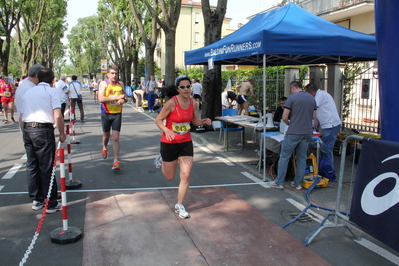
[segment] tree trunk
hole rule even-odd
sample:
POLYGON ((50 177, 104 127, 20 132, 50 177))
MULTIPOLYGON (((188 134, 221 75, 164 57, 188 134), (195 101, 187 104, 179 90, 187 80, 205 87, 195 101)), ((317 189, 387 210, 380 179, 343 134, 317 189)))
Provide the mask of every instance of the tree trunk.
MULTIPOLYGON (((6 38, 5 44, 5 48, 4 52, 1 52, 3 50, 0 50, 0 69, 0 74, 1 72, 3 76, 8 75, 8 65, 10 52, 11 44, 11 38, 7 37, 6 38)), ((0 45, 1 49, 2 47, 2 45, 0 45)))
POLYGON ((147 81, 151 78, 149 77, 154 75, 154 55, 155 45, 146 45, 146 68, 145 73, 146 79, 147 81))
POLYGON ((2 53, 1 52, 0 63, 0 71, 1 75, 6 76, 4 75, 8 75, 8 56, 6 56, 6 52, 2 53))
POLYGON ((125 86, 126 84, 126 62, 123 58, 119 58, 118 63, 119 69, 119 73, 120 79, 124 84, 125 86))
POLYGON ((175 47, 176 37, 175 39, 176 34, 175 30, 170 30, 167 32, 165 32, 165 39, 166 37, 165 44, 165 63, 166 61, 165 68, 165 79, 166 83, 165 86, 173 85, 173 84, 175 77, 175 47))
POLYGON ((33 56, 33 40, 31 39, 29 39, 26 43, 25 47, 23 47, 22 43, 19 43, 19 45, 21 53, 21 59, 22 69, 21 73, 22 75, 26 75, 28 74, 29 64, 33 56))
POLYGON ((133 66, 133 77, 137 85, 137 81, 141 80, 140 79, 138 72, 139 61, 138 52, 139 51, 135 50, 133 56, 132 62, 133 66))
POLYGON ((215 116, 221 116, 221 90, 222 86, 221 81, 221 66, 216 64, 212 70, 208 70, 208 66, 204 66, 204 79, 202 84, 204 89, 203 88, 201 116, 204 117, 209 118, 213 120, 215 116))
MULTIPOLYGON (((4 67, 3 57, 3 53, 0 53, 0 75, 4 75, 3 69, 4 67)), ((0 51, 4 50, 2 49, 4 41, 4 39, 3 41, 0 37, 0 51)))
POLYGON ((132 82, 131 75, 131 70, 133 59, 131 58, 128 59, 130 60, 126 60, 125 69, 125 83, 126 81, 125 85, 127 86, 131 86, 131 80, 132 82))
MULTIPOLYGON (((221 65, 214 65, 214 69, 210 70, 205 65, 204 69, 203 96, 203 107, 201 113, 202 117, 207 117, 212 119, 216 116, 221 116, 221 95, 222 91, 221 76, 221 65)), ((227 0, 218 0, 216 11, 211 11, 209 3, 209 0, 202 0, 202 9, 204 18, 205 34, 205 46, 215 42, 221 39, 221 30, 227 7, 227 0)))

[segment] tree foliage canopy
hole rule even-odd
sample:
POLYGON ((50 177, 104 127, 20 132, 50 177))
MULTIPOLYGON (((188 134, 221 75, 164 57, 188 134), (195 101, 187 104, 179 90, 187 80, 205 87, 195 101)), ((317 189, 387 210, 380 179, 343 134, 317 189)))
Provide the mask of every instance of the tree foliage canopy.
POLYGON ((101 41, 101 31, 100 22, 97 15, 93 15, 95 16, 91 16, 78 19, 78 24, 72 28, 70 33, 67 37, 68 41, 69 53, 69 59, 75 67, 76 72, 80 74, 87 73, 100 73, 100 62, 104 55, 102 42, 101 41))

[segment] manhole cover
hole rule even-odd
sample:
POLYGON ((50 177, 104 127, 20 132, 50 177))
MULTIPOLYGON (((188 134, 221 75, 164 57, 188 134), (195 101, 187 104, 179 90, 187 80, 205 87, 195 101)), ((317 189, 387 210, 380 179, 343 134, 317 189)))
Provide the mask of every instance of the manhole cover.
MULTIPOLYGON (((286 211, 281 211, 282 214, 285 219, 290 220, 294 219, 299 213, 300 212, 286 211)), ((312 221, 312 219, 308 214, 304 213, 298 218, 294 221, 304 222, 308 222, 312 221)))

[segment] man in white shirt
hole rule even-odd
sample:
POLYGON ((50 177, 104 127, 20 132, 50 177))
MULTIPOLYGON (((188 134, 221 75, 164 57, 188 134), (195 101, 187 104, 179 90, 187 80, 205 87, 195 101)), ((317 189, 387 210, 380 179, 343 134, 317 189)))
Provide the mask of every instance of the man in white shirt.
MULTIPOLYGON (((77 102, 80 112, 81 123, 82 122, 84 122, 84 114, 82 98, 82 86, 80 82, 78 81, 77 80, 77 76, 75 75, 72 76, 72 81, 69 85, 68 87, 68 91, 70 98, 71 109, 75 109, 76 104, 77 102)), ((75 111, 75 119, 76 117, 76 109, 75 111)))
POLYGON ((309 93, 315 97, 316 102, 317 106, 316 117, 314 127, 316 130, 320 124, 322 131, 322 138, 321 153, 323 157, 327 158, 330 162, 332 167, 334 168, 334 159, 333 150, 337 135, 340 131, 341 124, 341 120, 337 110, 336 105, 333 98, 328 92, 318 89, 315 84, 310 83, 305 87, 305 91, 309 93))
POLYGON ((148 95, 147 94, 148 107, 149 113, 154 113, 154 107, 156 96, 156 95, 155 91, 157 87, 157 83, 154 76, 150 76, 150 80, 146 82, 146 91, 148 95))
POLYGON ((54 129, 53 123, 56 125, 60 134, 59 141, 64 142, 66 138, 64 130, 64 120, 60 112, 61 103, 57 91, 52 88, 54 78, 54 74, 52 70, 48 68, 42 68, 37 76, 40 84, 28 90, 23 96, 19 119, 23 129, 23 136, 24 144, 27 156, 26 169, 28 181, 28 187, 29 195, 33 202, 32 207, 33 210, 39 210, 44 208, 48 193, 49 195, 47 213, 54 213, 62 209, 62 205, 57 200, 57 186, 56 179, 54 179, 49 193, 56 148, 54 129))
POLYGON ((201 84, 200 84, 198 79, 192 79, 192 87, 193 97, 196 101, 197 103, 197 108, 200 109, 201 107, 201 95, 203 88, 201 84))
POLYGON ((59 95, 61 103, 61 112, 62 116, 64 116, 65 108, 66 108, 66 104, 68 100, 68 87, 66 82, 66 78, 67 78, 66 74, 62 74, 59 81, 57 83, 55 87, 59 95))
MULTIPOLYGON (((30 89, 38 84, 38 78, 37 76, 40 71, 40 70, 44 68, 43 66, 39 64, 35 64, 29 69, 28 73, 28 77, 21 82, 18 87, 15 94, 15 100, 18 113, 20 113, 22 108, 22 99, 24 94, 30 89)), ((21 124, 20 125, 21 130, 23 128, 21 124)))

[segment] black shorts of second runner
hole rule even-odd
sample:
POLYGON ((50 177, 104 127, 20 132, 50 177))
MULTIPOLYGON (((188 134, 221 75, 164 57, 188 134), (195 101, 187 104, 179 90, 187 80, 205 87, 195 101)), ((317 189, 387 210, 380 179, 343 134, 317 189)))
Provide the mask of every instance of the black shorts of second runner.
POLYGON ((101 113, 101 119, 103 132, 109 132, 112 127, 113 132, 114 131, 119 131, 120 133, 122 118, 122 113, 101 113))
POLYGON ((162 160, 166 162, 170 162, 174 161, 178 159, 178 157, 187 156, 193 157, 193 145, 192 141, 188 141, 190 142, 176 143, 167 143, 161 142, 161 146, 160 150, 162 158, 162 160))
POLYGON ((193 98, 196 99, 200 99, 201 101, 201 96, 198 94, 193 94, 193 98))
POLYGON ((237 103, 240 104, 242 104, 247 101, 245 95, 238 95, 237 99, 237 103))

